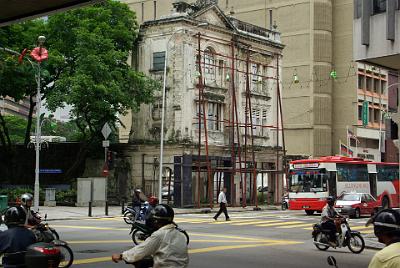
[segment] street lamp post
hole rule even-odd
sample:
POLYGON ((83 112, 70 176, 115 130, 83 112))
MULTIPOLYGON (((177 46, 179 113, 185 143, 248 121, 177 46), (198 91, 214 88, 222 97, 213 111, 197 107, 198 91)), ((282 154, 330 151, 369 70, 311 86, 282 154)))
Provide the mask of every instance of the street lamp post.
MULTIPOLYGON (((35 78, 37 86, 36 99, 36 116, 35 151, 36 155, 35 164, 35 171, 34 194, 34 207, 36 211, 39 206, 39 165, 41 142, 41 125, 40 121, 41 101, 41 95, 40 91, 41 85, 41 61, 48 59, 48 52, 43 46, 46 39, 45 36, 39 36, 37 40, 38 46, 31 51, 31 56, 36 62, 37 73, 35 74, 35 78)), ((22 61, 25 54, 26 49, 22 54, 18 52, 4 47, 0 47, 0 49, 13 54, 20 56, 20 60, 22 61)), ((35 70, 35 66, 31 60, 27 59, 31 65, 34 71, 35 70)))
MULTIPOLYGON (((182 28, 173 32, 167 42, 165 52, 164 68, 163 75, 164 75, 163 80, 162 104, 161 124, 160 143, 160 152, 159 173, 159 187, 158 191, 159 197, 159 202, 162 203, 162 174, 163 164, 164 142, 164 134, 165 112, 165 108, 166 90, 167 70, 168 54, 168 50, 169 44, 175 34, 179 33, 178 32, 186 30, 187 29, 182 28)), ((201 27, 206 26, 209 24, 205 22, 204 23, 200 23, 195 26, 196 27, 201 27)))
MULTIPOLYGON (((36 122, 35 153, 36 157, 35 166, 35 171, 34 194, 34 207, 36 211, 39 207, 39 199, 40 191, 39 193, 40 186, 39 182, 40 164, 40 160, 41 138, 41 125, 40 121, 41 103, 41 91, 40 93, 41 85, 41 60, 37 60, 37 69, 36 80, 37 84, 36 101, 36 122)), ((45 36, 39 36, 38 39, 39 50, 41 50, 43 45, 45 41, 45 36)))

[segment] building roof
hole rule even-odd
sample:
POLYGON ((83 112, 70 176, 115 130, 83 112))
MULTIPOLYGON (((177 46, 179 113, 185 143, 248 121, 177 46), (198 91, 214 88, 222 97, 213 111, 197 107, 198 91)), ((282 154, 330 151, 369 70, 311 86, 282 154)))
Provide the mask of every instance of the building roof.
POLYGON ((69 9, 86 5, 92 4, 96 2, 100 2, 102 0, 40 0, 42 1, 34 0, 0 0, 0 27, 25 20, 39 17, 48 15, 54 13, 64 11, 69 9))
POLYGON ((266 29, 234 18, 225 14, 218 6, 210 0, 210 4, 200 6, 185 4, 179 7, 175 5, 175 12, 156 20, 147 21, 142 24, 141 28, 162 24, 181 22, 185 21, 194 24, 199 24, 199 22, 207 22, 211 26, 228 29, 238 36, 249 38, 262 42, 266 42, 271 45, 283 48, 284 46, 281 42, 280 37, 280 33, 274 29, 266 29), (215 22, 205 21, 203 15, 209 12, 213 12, 219 17, 219 22, 215 22))

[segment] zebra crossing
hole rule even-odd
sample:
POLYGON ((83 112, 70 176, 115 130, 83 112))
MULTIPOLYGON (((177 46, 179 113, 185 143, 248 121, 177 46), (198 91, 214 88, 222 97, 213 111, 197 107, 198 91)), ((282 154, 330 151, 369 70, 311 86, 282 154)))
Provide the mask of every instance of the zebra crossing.
MULTIPOLYGON (((186 215, 177 215, 174 221, 178 224, 191 224, 196 225, 196 224, 213 226, 217 225, 228 225, 240 228, 242 227, 246 228, 250 227, 261 228, 268 228, 277 229, 282 231, 292 229, 300 229, 310 231, 314 228, 311 227, 320 220, 318 216, 311 217, 295 215, 274 213, 249 213, 246 215, 240 214, 231 214, 231 221, 225 221, 222 216, 219 221, 215 221, 210 214, 206 215, 198 215, 194 214, 186 215)), ((366 227, 365 223, 368 219, 351 219, 349 223, 352 230, 360 231, 363 234, 368 234, 373 233, 373 226, 366 227)))

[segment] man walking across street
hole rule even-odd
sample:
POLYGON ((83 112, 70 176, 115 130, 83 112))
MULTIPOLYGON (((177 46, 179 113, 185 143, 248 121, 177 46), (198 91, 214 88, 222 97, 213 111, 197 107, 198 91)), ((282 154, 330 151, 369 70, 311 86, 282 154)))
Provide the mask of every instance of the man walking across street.
POLYGON ((226 195, 227 189, 225 186, 222 191, 220 193, 218 197, 218 203, 220 204, 220 208, 218 212, 214 217, 214 218, 216 221, 222 212, 225 214, 226 221, 230 221, 230 218, 229 218, 226 206, 227 206, 227 202, 226 195))

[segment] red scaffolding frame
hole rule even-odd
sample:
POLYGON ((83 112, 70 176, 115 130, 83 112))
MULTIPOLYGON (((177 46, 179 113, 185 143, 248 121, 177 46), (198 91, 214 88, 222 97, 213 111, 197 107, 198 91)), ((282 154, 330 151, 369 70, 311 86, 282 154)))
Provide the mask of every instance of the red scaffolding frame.
MULTIPOLYGON (((223 39, 212 37, 199 33, 197 35, 197 50, 196 63, 198 74, 198 83, 196 87, 198 91, 198 113, 196 118, 198 126, 198 154, 195 164, 197 175, 197 207, 201 207, 201 174, 206 168, 207 176, 207 197, 210 208, 214 206, 214 179, 213 172, 223 171, 231 173, 231 192, 234 192, 234 177, 239 171, 242 202, 243 207, 247 206, 247 180, 253 182, 250 191, 250 201, 252 205, 258 206, 257 189, 257 171, 258 171, 254 147, 254 127, 267 128, 271 128, 276 129, 277 138, 276 153, 276 167, 275 174, 284 173, 284 168, 279 170, 280 153, 279 146, 279 135, 282 131, 282 147, 281 154, 285 160, 285 142, 283 129, 282 106, 280 88, 279 65, 280 54, 273 54, 276 59, 276 66, 250 60, 250 45, 240 43, 241 47, 238 48, 238 41, 234 40, 228 41, 223 39), (229 112, 230 116, 230 120, 217 120, 217 123, 223 123, 225 127, 230 129, 231 166, 229 169, 218 166, 212 168, 209 153, 207 122, 216 120, 207 118, 206 113, 206 101, 204 92, 205 84, 203 73, 203 68, 208 67, 222 67, 215 64, 203 61, 206 51, 201 49, 201 40, 222 42, 230 47, 230 55, 226 55, 219 53, 211 52, 213 55, 225 58, 230 61, 230 66, 222 66, 230 72, 230 86, 229 90, 231 99, 229 112), (256 74, 258 77, 264 80, 276 80, 276 118, 277 126, 271 125, 254 124, 252 118, 252 103, 250 85, 250 75, 250 64, 258 64, 264 68, 272 68, 276 70, 276 76, 272 77, 265 75, 256 74), (245 75, 246 79, 245 100, 246 98, 244 124, 239 117, 237 103, 237 88, 235 78, 237 73, 245 75), (244 46, 246 50, 246 58, 239 58, 235 53, 235 48, 243 49, 244 46), (237 66, 237 62, 244 62, 246 66, 245 71, 240 70, 237 66), (242 138, 241 129, 244 128, 244 145, 242 149, 242 138), (202 146, 202 133, 204 130, 204 146, 202 146), (202 154, 202 147, 204 147, 204 157, 202 154)), ((221 179, 219 175, 217 179, 217 193, 220 189, 221 179)))

